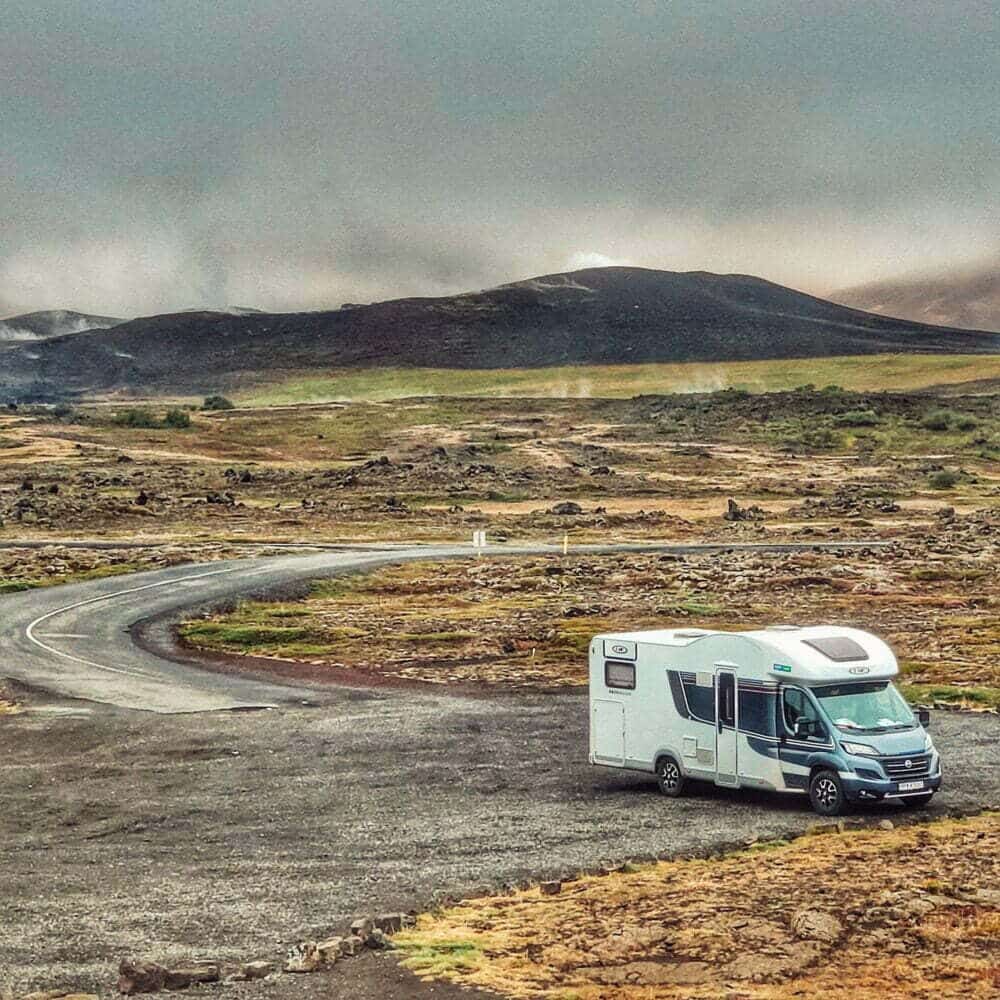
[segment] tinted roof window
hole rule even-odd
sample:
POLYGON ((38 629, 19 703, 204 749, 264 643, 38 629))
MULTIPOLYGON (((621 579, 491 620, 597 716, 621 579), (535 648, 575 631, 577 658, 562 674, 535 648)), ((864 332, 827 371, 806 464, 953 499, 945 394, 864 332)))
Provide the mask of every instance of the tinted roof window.
POLYGON ((840 636, 832 636, 830 637, 817 637, 809 639, 802 639, 803 643, 818 651, 832 661, 841 662, 864 660, 869 658, 864 648, 851 638, 840 636))

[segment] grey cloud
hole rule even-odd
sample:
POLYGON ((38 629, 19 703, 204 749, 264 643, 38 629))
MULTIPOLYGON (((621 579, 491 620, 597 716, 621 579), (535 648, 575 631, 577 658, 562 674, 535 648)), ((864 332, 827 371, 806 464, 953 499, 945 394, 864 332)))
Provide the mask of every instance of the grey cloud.
POLYGON ((0 91, 4 120, 1 165, 0 300, 9 311, 62 306, 126 314, 208 305, 310 308, 395 295, 445 293, 567 267, 590 254, 650 266, 749 271, 815 291, 991 255, 998 247, 1000 88, 995 68, 1000 20, 995 4, 973 0, 944 5, 920 0, 815 4, 566 0, 441 2, 224 0, 169 4, 146 0, 8 0, 0 17, 0 91))

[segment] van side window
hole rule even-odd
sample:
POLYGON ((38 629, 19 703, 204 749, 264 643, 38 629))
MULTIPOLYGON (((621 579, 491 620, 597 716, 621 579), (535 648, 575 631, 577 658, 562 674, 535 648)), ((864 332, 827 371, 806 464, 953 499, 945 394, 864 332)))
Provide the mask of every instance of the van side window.
POLYGON ((814 707, 803 690, 794 688, 783 689, 782 706, 783 717, 786 733, 799 739, 825 741, 827 737, 826 730, 814 707))
POLYGON ((729 673, 720 673, 718 677, 718 687, 719 721, 724 725, 735 726, 735 677, 729 673))
POLYGON ((776 691, 765 691, 740 681, 738 687, 738 698, 740 731, 775 737, 776 714, 775 707, 777 702, 776 691))
POLYGON ((695 675, 682 675, 683 690, 691 715, 695 720, 711 723, 715 723, 715 695, 714 686, 699 686, 695 675))
POLYGON ((605 683, 608 688, 634 690, 636 685, 636 664, 610 660, 605 662, 605 683))

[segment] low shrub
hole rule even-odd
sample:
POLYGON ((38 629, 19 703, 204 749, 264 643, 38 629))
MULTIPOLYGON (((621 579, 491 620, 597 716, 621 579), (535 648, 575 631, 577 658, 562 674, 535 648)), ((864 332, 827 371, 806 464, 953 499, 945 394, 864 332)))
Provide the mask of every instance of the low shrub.
POLYGON ((931 474, 928 478, 929 483, 933 488, 943 490, 950 489, 957 485, 960 480, 959 474, 952 470, 941 470, 931 474))
POLYGON ((854 427, 869 427, 878 425, 880 421, 879 415, 873 409, 859 409, 845 412, 836 418, 836 423, 841 426, 854 427))
POLYGON ((173 408, 168 410, 164 419, 164 426, 176 429, 185 429, 191 427, 191 419, 189 414, 184 410, 177 408, 173 408))
POLYGON ((201 408, 207 411, 212 411, 229 410, 234 408, 234 404, 227 397, 217 394, 206 397, 201 408))
POLYGON ((920 423, 923 428, 929 430, 937 432, 946 431, 951 428, 957 416, 952 411, 944 409, 932 411, 924 416, 920 423))

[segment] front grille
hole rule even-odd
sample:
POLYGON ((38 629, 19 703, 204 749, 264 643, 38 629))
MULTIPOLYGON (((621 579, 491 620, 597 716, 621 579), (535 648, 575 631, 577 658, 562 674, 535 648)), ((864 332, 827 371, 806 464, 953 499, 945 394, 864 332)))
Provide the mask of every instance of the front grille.
POLYGON ((880 758, 880 762, 890 778, 898 780, 905 780, 911 777, 919 777, 929 774, 931 758, 930 754, 916 754, 905 757, 880 758))

